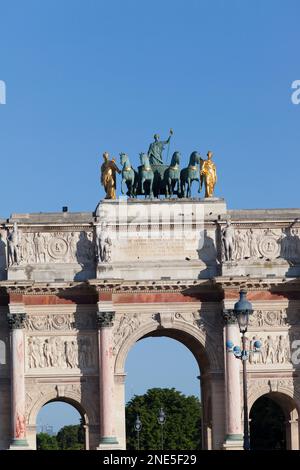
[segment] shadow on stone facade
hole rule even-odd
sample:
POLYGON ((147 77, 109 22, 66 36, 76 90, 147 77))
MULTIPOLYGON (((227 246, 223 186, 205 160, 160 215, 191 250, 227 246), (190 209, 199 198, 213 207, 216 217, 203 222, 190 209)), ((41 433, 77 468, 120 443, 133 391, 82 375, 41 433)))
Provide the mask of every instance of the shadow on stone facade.
POLYGON ((218 259, 218 255, 214 239, 208 235, 207 231, 205 228, 203 234, 202 247, 197 250, 199 259, 207 266, 203 269, 202 269, 198 276, 198 279, 208 278, 212 278, 220 274, 220 264, 218 259))
POLYGON ((79 239, 76 245, 76 259, 78 263, 81 267, 81 271, 76 273, 74 276, 74 281, 81 281, 96 278, 96 257, 95 250, 94 241, 87 237, 87 233, 81 230, 79 237, 79 239))

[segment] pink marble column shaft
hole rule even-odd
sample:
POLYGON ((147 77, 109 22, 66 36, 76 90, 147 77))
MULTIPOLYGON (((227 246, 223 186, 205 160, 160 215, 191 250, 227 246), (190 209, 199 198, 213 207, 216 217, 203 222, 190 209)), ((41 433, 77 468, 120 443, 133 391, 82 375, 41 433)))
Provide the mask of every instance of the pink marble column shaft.
POLYGON ((24 327, 25 314, 10 314, 8 318, 11 329, 11 405, 12 427, 12 446, 27 446, 26 435, 25 399, 25 379, 24 374, 25 366, 24 349, 25 351, 23 326, 24 327))
POLYGON ((114 400, 114 363, 113 348, 112 325, 113 312, 101 312, 101 319, 99 323, 100 327, 98 331, 99 345, 99 359, 100 369, 99 373, 100 381, 100 410, 101 432, 101 444, 117 444, 115 427, 114 400))
MULTIPOLYGON (((236 358, 232 352, 225 352, 225 365, 226 372, 225 376, 226 388, 226 429, 227 439, 233 438, 234 439, 242 438, 242 422, 241 395, 240 372, 240 360, 236 358)), ((225 342, 230 341, 235 345, 240 345, 240 335, 237 323, 228 322, 225 326, 225 342)))

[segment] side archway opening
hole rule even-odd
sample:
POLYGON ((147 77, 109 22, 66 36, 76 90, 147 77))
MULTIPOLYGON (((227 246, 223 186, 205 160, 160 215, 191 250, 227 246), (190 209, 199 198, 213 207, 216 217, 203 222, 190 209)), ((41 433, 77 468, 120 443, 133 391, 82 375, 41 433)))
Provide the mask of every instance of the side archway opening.
POLYGON ((294 399, 280 392, 270 392, 259 397, 252 406, 250 412, 250 444, 252 450, 286 450, 299 449, 299 434, 298 411, 294 399))
POLYGON ((66 399, 60 398, 47 401, 40 409, 37 415, 36 422, 36 450, 85 450, 89 448, 88 423, 87 415, 78 403, 71 399, 66 399))

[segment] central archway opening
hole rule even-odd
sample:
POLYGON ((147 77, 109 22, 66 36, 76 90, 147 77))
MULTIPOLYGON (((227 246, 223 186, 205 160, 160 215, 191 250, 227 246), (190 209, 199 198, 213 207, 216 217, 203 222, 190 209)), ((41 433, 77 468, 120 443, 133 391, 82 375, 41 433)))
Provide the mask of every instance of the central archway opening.
POLYGON ((128 353, 125 369, 126 375, 126 419, 127 449, 168 450, 198 450, 202 448, 208 448, 208 444, 204 437, 203 421, 205 421, 206 435, 209 424, 209 384, 201 381, 200 370, 207 367, 207 359, 199 341, 180 331, 169 329, 153 331, 139 339, 128 353), (158 418, 162 408, 166 421, 161 425, 158 418), (137 416, 140 420, 142 428, 138 433, 135 427, 137 416), (207 406, 204 413, 202 403, 205 393, 207 406))

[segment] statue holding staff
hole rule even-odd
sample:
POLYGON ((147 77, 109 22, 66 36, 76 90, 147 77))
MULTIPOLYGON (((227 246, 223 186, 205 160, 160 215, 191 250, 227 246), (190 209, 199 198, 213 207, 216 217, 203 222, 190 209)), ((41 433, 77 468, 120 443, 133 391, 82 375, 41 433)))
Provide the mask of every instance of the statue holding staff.
POLYGON ((150 144, 149 148, 148 153, 149 160, 151 165, 160 165, 164 164, 164 163, 162 159, 162 154, 165 145, 169 144, 173 131, 174 130, 170 129, 170 134, 167 140, 163 141, 158 140, 160 139, 160 138, 158 134, 154 134, 154 142, 150 144))

